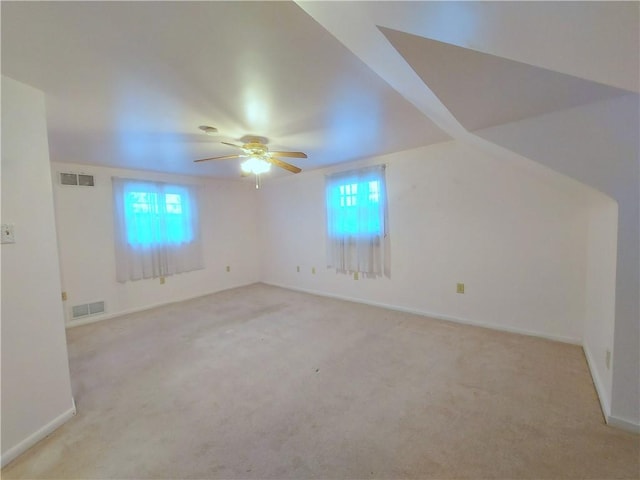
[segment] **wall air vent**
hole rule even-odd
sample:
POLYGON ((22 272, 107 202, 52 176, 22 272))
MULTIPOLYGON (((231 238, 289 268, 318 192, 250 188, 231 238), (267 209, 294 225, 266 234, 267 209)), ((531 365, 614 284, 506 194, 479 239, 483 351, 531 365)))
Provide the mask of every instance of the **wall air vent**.
POLYGON ((60 183, 63 185, 78 185, 78 178, 77 174, 69 173, 60 173, 60 183))
POLYGON ((77 305, 72 307, 72 318, 75 319, 87 316, 92 315, 100 314, 105 312, 105 301, 100 301, 87 304, 77 305))
POLYGON ((72 306, 72 316, 73 318, 77 318, 89 315, 88 303, 83 305, 72 306))
POLYGON ((98 301, 100 302, 96 302, 88 304, 89 310, 89 314, 91 315, 95 314, 104 313, 105 311, 105 306, 104 301, 98 301))
POLYGON ((85 186, 94 186, 94 176, 86 174, 79 174, 66 172, 62 173, 59 174, 60 178, 60 185, 85 186))
POLYGON ((78 174, 78 185, 83 186, 89 186, 93 187, 94 185, 94 179, 93 175, 78 174))

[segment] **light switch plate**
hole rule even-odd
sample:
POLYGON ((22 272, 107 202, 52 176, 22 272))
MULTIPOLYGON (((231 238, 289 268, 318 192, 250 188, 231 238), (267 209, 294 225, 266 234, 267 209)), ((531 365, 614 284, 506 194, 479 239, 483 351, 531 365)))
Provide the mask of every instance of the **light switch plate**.
POLYGON ((14 230, 14 224, 1 224, 1 244, 8 244, 15 243, 14 230))

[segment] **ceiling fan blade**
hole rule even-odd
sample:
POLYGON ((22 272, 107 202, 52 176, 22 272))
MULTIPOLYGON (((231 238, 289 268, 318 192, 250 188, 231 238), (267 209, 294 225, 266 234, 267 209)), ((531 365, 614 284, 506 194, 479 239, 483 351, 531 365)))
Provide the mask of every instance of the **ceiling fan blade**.
POLYGON ((272 157, 267 160, 268 161, 277 166, 287 170, 293 173, 298 173, 302 171, 301 169, 295 166, 285 162, 273 157, 272 157))
POLYGON ((272 151, 270 155, 282 157, 303 158, 308 158, 306 154, 302 152, 290 152, 276 151, 272 151))
POLYGON ((227 142, 220 142, 223 144, 231 146, 238 148, 243 149, 243 146, 237 145, 227 142))
POLYGON ((231 155, 215 157, 200 159, 193 161, 196 162, 201 162, 213 160, 219 160, 237 158, 243 157, 243 155, 239 154, 235 154, 237 155, 231 155))

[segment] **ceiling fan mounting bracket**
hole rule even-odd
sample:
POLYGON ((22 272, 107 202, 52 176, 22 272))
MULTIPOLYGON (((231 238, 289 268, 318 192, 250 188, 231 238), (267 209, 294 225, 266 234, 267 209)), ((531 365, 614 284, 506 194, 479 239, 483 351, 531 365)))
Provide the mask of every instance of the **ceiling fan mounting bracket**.
POLYGON ((267 137, 248 134, 249 135, 245 135, 237 140, 243 143, 243 144, 256 143, 266 145, 269 143, 269 139, 267 137))

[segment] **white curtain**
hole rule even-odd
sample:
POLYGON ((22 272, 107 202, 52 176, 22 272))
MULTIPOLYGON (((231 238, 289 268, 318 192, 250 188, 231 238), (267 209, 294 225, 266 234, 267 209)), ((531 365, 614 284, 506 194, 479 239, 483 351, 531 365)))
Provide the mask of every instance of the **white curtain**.
POLYGON ((385 276, 390 278, 390 258, 385 168, 384 164, 377 166, 333 174, 326 177, 327 248, 328 266, 341 273, 359 272, 367 277, 385 276))
POLYGON ((118 282, 160 277, 204 268, 200 235, 197 186, 179 185, 112 177, 114 201, 114 229, 116 260, 116 277, 118 282))

